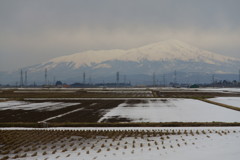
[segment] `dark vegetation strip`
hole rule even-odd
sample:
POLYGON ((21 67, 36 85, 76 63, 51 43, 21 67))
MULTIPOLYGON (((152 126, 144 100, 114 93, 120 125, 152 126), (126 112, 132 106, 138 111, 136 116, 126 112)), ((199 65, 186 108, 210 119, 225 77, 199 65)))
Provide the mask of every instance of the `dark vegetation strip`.
MULTIPOLYGON (((150 98, 146 95, 148 94, 144 94, 138 93, 140 94, 134 93, 92 93, 85 91, 80 90, 73 93, 64 93, 58 92, 60 93, 54 92, 44 93, 38 92, 40 93, 14 93, 14 90, 7 90, 0 93, 0 98, 8 98, 14 100, 24 100, 24 98, 135 98, 133 97, 142 98, 150 98)), ((159 91, 152 91, 153 97, 164 98, 197 98, 212 98, 217 96, 220 97, 232 96, 236 97, 240 97, 240 93, 222 92, 197 92, 199 91, 193 92, 187 92, 183 91, 179 92, 159 91)))
MULTIPOLYGON (((223 127, 240 126, 240 123, 238 122, 233 122, 229 123, 225 122, 172 122, 152 123, 75 123, 70 122, 66 123, 48 123, 47 126, 50 127, 223 127)), ((0 127, 28 127, 39 128, 43 128, 43 125, 38 123, 27 123, 17 122, 11 123, 5 122, 7 123, 0 123, 0 127)))
POLYGON ((73 93, 59 93, 55 92, 45 93, 15 93, 11 90, 9 91, 4 91, 1 93, 0 94, 0 98, 8 98, 14 100, 24 100, 24 98, 128 98, 132 97, 145 98, 150 98, 146 96, 148 95, 147 94, 143 94, 121 93, 90 93, 86 91, 77 91, 73 93))
POLYGON ((198 91, 194 92, 183 92, 185 91, 179 92, 169 92, 161 91, 157 91, 156 93, 159 98, 185 98, 202 99, 206 98, 223 97, 239 97, 240 95, 239 93, 223 92, 225 93, 219 92, 196 92, 198 91))
POLYGON ((229 105, 224 104, 212 101, 205 99, 199 99, 201 100, 208 103, 220 106, 226 108, 238 111, 240 111, 240 108, 229 105))

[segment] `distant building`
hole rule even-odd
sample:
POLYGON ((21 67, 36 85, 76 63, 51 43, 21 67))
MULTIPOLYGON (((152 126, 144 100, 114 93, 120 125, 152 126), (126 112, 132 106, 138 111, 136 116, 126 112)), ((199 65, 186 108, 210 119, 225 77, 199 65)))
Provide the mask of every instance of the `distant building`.
POLYGON ((62 87, 63 83, 61 81, 57 81, 55 85, 55 86, 60 87, 62 87))

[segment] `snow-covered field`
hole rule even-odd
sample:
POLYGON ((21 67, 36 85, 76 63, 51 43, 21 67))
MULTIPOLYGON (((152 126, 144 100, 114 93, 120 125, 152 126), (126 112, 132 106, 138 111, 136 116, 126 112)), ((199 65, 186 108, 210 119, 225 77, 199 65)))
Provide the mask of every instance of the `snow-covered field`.
POLYGON ((108 119, 124 118, 128 119, 132 122, 173 122, 177 121, 184 122, 210 122, 214 121, 221 122, 240 122, 240 112, 228 109, 204 102, 202 101, 190 99, 181 99, 167 98, 169 99, 155 100, 147 100, 146 98, 147 103, 143 103, 131 104, 123 103, 119 105, 115 108, 106 111, 106 114, 98 121, 101 122, 108 121, 108 119))
POLYGON ((75 103, 57 102, 48 102, 36 103, 32 103, 24 101, 6 101, 4 102, 0 102, 0 110, 8 110, 6 109, 16 110, 20 109, 25 110, 40 110, 45 111, 43 110, 51 111, 67 107, 80 104, 81 103, 75 103))
POLYGON ((5 137, 5 139, 14 138, 15 141, 8 143, 4 141, 1 145, 3 154, 0 154, 0 158, 8 156, 8 159, 29 160, 47 160, 57 159, 62 160, 74 160, 78 159, 85 160, 153 160, 157 159, 172 160, 201 160, 205 159, 210 160, 237 160, 240 156, 240 127, 233 127, 229 128, 225 127, 214 128, 208 127, 204 127, 198 128, 194 127, 180 128, 182 127, 174 128, 169 127, 167 128, 156 128, 152 129, 141 128, 117 129, 105 128, 97 129, 77 128, 43 129, 27 129, 27 131, 23 128, 12 129, 6 128, 0 128, 1 137, 5 137), (23 144, 19 146, 12 144, 19 141, 23 144), (12 133, 19 134, 20 140, 12 133), (15 147, 15 149, 10 148, 15 147))
POLYGON ((214 98, 211 98, 208 100, 212 101, 224 104, 229 105, 236 107, 239 107, 240 109, 240 97, 218 97, 214 98))
POLYGON ((240 93, 240 88, 199 88, 197 89, 193 89, 196 90, 203 91, 207 91, 212 92, 210 91, 217 92, 235 92, 240 93))
MULTIPOLYGON (((101 109, 101 117, 97 122, 108 122, 122 120, 133 122, 214 122, 240 122, 240 112, 215 105, 198 100, 191 99, 175 98, 133 98, 127 99, 117 98, 116 100, 126 100, 115 107, 111 109, 101 109)), ((6 109, 15 110, 29 110, 48 111, 52 111, 67 107, 81 104, 81 101, 82 100, 105 100, 103 101, 111 100, 115 100, 107 98, 99 99, 84 98, 82 99, 76 99, 80 101, 72 102, 50 102, 50 100, 47 102, 41 102, 15 101, 8 101, 0 102, 0 110, 8 110, 6 109)), ((75 108, 73 111, 69 110, 60 114, 59 116, 62 117, 82 110, 82 108, 75 108)), ((239 98, 235 98, 237 99, 229 97, 227 100, 233 104, 239 105, 239 98)), ((49 117, 45 119, 47 120, 50 118, 60 118, 55 115, 53 117, 49 117)))

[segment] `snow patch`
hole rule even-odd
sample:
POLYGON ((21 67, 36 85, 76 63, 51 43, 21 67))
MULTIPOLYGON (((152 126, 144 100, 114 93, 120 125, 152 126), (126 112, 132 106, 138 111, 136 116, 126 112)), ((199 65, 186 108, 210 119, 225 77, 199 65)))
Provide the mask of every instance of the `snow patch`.
POLYGON ((229 105, 240 108, 240 97, 219 97, 215 98, 211 98, 207 100, 214 101, 215 102, 224 104, 229 105))
POLYGON ((214 121, 221 122, 240 122, 240 112, 228 109, 211 104, 203 102, 198 100, 188 99, 181 99, 167 98, 169 99, 152 101, 150 100, 146 103, 131 104, 123 103, 106 113, 99 121, 100 122, 107 121, 107 119, 115 118, 117 117, 129 119, 133 122, 210 122, 214 121))

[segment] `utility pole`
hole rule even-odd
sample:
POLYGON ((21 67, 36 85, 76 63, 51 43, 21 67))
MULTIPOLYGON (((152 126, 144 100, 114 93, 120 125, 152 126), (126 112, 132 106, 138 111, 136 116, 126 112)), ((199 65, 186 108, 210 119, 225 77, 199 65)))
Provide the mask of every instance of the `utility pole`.
POLYGON ((27 86, 27 71, 25 71, 25 86, 27 86))

